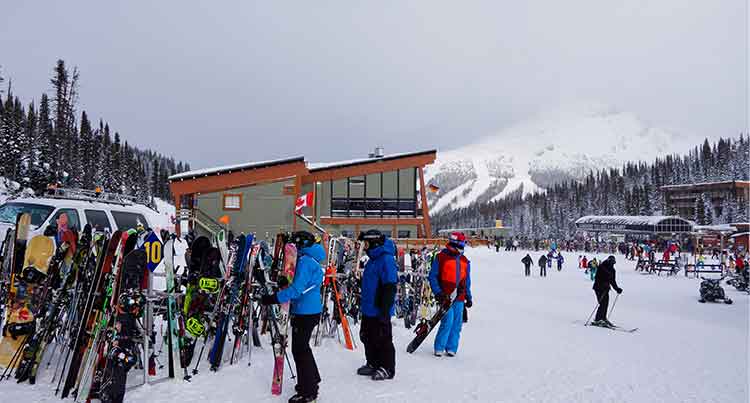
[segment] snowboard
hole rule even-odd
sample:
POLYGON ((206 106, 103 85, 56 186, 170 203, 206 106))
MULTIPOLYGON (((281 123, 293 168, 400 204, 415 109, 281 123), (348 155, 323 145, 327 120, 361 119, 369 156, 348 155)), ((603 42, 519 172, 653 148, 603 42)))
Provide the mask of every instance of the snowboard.
MULTIPOLYGON (((3 338, 0 342, 0 366, 7 367, 17 365, 23 348, 34 332, 35 324, 35 314, 41 306, 44 292, 44 284, 49 267, 50 260, 56 249, 53 239, 43 235, 39 235, 32 238, 25 247, 22 270, 13 273, 8 298, 6 319, 3 329, 3 338)), ((22 234, 25 230, 21 228, 16 234, 22 234)), ((16 248, 20 245, 17 239, 16 248)), ((23 224, 19 219, 19 226, 23 224)))
MULTIPOLYGON (((18 383, 28 380, 31 384, 35 383, 37 367, 51 334, 56 326, 58 317, 63 307, 64 300, 62 297, 60 288, 64 286, 61 279, 61 268, 64 260, 70 251, 75 251, 77 237, 72 231, 66 230, 61 237, 62 242, 56 249, 55 254, 50 259, 44 281, 40 285, 40 298, 35 304, 34 310, 35 321, 32 333, 27 337, 15 375, 18 383)), ((32 251, 31 247, 27 251, 32 251)))
POLYGON ((418 348, 431 332, 437 326, 448 311, 452 305, 449 306, 442 305, 430 319, 421 321, 415 329, 416 337, 407 345, 407 353, 413 353, 418 348))

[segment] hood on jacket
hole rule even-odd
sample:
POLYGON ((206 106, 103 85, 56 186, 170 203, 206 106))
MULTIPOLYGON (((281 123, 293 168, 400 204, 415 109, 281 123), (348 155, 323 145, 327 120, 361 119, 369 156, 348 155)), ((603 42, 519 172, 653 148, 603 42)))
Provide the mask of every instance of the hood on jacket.
POLYGON ((367 251, 368 258, 375 259, 385 254, 395 256, 396 252, 396 248, 394 243, 390 238, 386 238, 383 245, 377 247, 367 251))
POLYGON ((326 253, 324 249, 321 245, 316 243, 311 246, 306 248, 302 248, 299 252, 304 255, 311 257, 319 263, 323 262, 326 257, 326 253))

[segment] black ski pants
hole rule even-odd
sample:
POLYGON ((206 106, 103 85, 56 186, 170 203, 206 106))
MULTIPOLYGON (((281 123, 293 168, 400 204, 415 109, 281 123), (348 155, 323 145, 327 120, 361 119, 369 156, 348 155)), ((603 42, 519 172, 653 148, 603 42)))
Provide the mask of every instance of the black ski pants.
POLYGON ((547 268, 546 264, 544 265, 540 265, 540 276, 545 277, 546 277, 547 268))
POLYGON ((609 299, 609 290, 594 290, 598 303, 599 303, 595 318, 595 321, 600 320, 607 320, 607 314, 609 299))
POLYGON ((367 363, 374 368, 385 368, 391 375, 395 375, 395 348, 393 344, 392 331, 392 326, 390 320, 384 321, 376 317, 363 316, 360 328, 360 339, 364 346, 366 359, 367 363))
POLYGON ((531 274, 531 269, 530 271, 531 266, 532 265, 528 264, 526 265, 525 266, 525 276, 530 276, 531 274))
POLYGON ((321 380, 317 365, 312 351, 310 347, 310 340, 313 330, 320 320, 320 314, 314 314, 310 315, 295 315, 291 317, 292 335, 292 353, 295 363, 297 374, 297 385, 296 389, 298 393, 306 397, 317 397, 318 393, 318 385, 321 380))

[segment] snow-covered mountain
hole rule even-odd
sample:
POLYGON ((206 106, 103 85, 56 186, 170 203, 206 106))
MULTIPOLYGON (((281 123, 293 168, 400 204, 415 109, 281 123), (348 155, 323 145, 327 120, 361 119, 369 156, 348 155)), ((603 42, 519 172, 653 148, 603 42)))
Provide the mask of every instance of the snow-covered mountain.
POLYGON ((691 143, 665 130, 649 126, 632 113, 619 111, 613 107, 597 103, 586 103, 573 105, 540 115, 532 119, 502 130, 494 135, 454 150, 438 152, 436 162, 426 168, 426 182, 436 184, 440 189, 437 193, 428 195, 432 213, 468 206, 476 201, 498 200, 517 192, 527 194, 539 191, 557 182, 572 179, 580 179, 593 169, 622 166, 625 161, 648 161, 663 155, 685 151, 691 143))

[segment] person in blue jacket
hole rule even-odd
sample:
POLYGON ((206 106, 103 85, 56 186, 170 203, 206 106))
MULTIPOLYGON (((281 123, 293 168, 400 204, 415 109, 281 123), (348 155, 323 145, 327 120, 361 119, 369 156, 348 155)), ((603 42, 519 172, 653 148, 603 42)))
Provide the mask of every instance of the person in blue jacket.
POLYGON ((290 302, 292 337, 292 354, 296 365, 297 377, 296 394, 289 399, 289 403, 301 403, 312 402, 317 399, 319 384, 321 380, 314 356, 310 347, 310 339, 314 328, 319 322, 322 309, 320 288, 323 281, 324 273, 321 264, 324 260, 326 254, 324 248, 317 243, 314 235, 305 231, 300 231, 292 234, 290 241, 295 244, 298 250, 298 255, 294 277, 290 285, 286 277, 280 276, 278 283, 280 290, 275 294, 262 296, 261 304, 266 305, 278 304, 290 302))
POLYGON ((463 254, 466 241, 465 235, 460 232, 452 232, 446 246, 433 260, 428 278, 433 293, 437 302, 447 310, 441 321, 434 343, 434 355, 440 357, 443 353, 452 358, 457 353, 463 321, 463 310, 465 305, 468 309, 473 306, 471 290, 470 261, 463 254))
POLYGON ((397 273, 398 267, 395 259, 396 248, 392 240, 388 239, 379 231, 373 229, 360 234, 359 240, 365 243, 365 248, 369 259, 363 271, 361 283, 361 308, 362 320, 360 328, 360 337, 365 349, 366 364, 357 370, 357 374, 370 377, 374 380, 381 380, 392 379, 395 375, 395 348, 393 344, 391 318, 395 310, 394 304, 398 280, 397 273))

